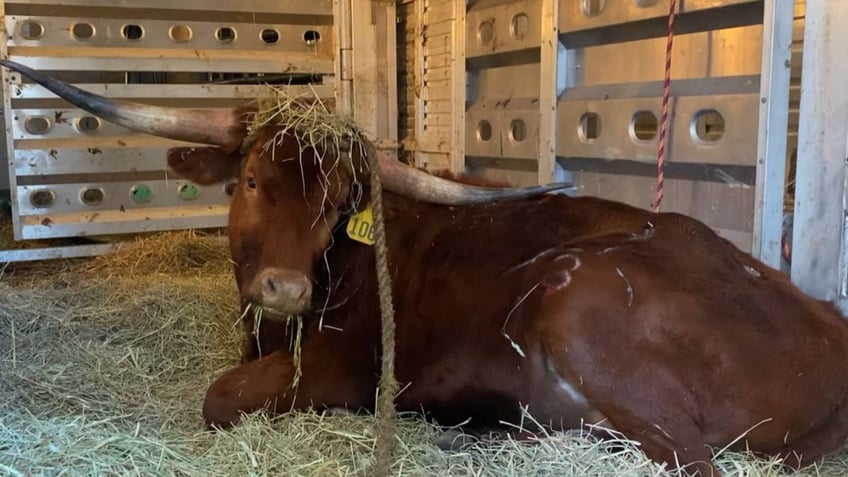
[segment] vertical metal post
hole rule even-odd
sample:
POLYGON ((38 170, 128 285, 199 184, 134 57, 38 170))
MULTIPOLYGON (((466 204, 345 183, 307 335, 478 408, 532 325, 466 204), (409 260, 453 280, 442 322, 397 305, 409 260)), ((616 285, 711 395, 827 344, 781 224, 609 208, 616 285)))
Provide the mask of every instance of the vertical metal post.
POLYGON ((451 105, 451 122, 453 130, 450 165, 452 172, 465 172, 465 158, 466 98, 467 83, 466 62, 466 30, 467 0, 453 0, 452 42, 451 53, 452 78, 451 105))
POLYGON ((761 74, 760 79, 760 98, 753 233, 752 238, 752 253, 772 267, 780 269, 783 210, 784 202, 788 119, 794 12, 794 2, 789 0, 778 0, 764 3, 761 74))
POLYGON ((337 57, 335 62, 336 70, 336 109, 339 113, 348 115, 352 114, 353 107, 352 70, 352 21, 350 0, 334 0, 334 21, 337 40, 337 57))
POLYGON ((559 42, 558 37, 558 23, 559 1, 542 2, 541 10, 540 75, 539 104, 540 111, 539 135, 537 139, 537 154, 538 182, 543 183, 551 182, 554 174, 554 166, 556 159, 556 122, 558 61, 557 54, 559 42))
POLYGON ((841 0, 823 0, 807 3, 804 39, 805 51, 803 56, 795 206, 791 278, 806 292, 820 299, 834 301, 844 312, 848 312, 846 296, 846 269, 848 265, 848 241, 846 223, 848 219, 847 187, 848 137, 848 62, 844 61, 848 40, 842 33, 848 22, 848 2, 841 0))
MULTIPOLYGON (((21 240, 22 237, 18 209, 18 198, 16 182, 16 173, 13 135, 12 131, 13 123, 10 92, 11 92, 12 72, 5 68, 0 68, 0 95, 2 95, 2 103, 3 113, 2 118, 5 152, 7 160, 5 169, 8 174, 0 174, 0 188, 10 187, 10 199, 12 211, 13 233, 14 240, 21 240)), ((8 59, 8 46, 7 41, 13 33, 6 30, 5 1, 0 1, 0 26, 0 58, 8 59)))
POLYGON ((557 105, 559 96, 564 92, 566 85, 567 50, 559 40, 559 1, 544 1, 542 5, 542 16, 540 63, 540 81, 539 100, 540 114, 539 135, 537 139, 538 169, 538 182, 543 184, 554 181, 556 158, 557 105))

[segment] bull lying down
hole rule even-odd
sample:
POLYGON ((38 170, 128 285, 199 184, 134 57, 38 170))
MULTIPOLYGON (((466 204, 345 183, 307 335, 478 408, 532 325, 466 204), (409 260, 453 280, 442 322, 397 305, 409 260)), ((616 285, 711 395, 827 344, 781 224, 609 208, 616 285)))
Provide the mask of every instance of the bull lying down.
MULTIPOLYGON (((848 434, 848 325, 833 305, 807 297, 783 275, 740 251, 697 220, 673 213, 656 214, 605 199, 546 194, 560 185, 520 189, 478 187, 424 173, 395 161, 383 161, 384 205, 397 327, 396 371, 403 390, 397 398, 398 410, 425 411, 443 425, 469 420, 469 428, 488 428, 502 421, 518 423, 524 405, 536 420, 557 429, 577 428, 584 422, 610 427, 639 442, 650 459, 717 476, 708 446, 723 447, 744 435, 732 448, 785 457, 790 465, 800 468, 841 447, 848 434)), ((167 109, 119 102, 84 92, 14 63, 2 62, 93 114, 138 132, 210 145, 170 150, 167 165, 183 178, 207 185, 237 179, 229 219, 229 238, 236 279, 243 303, 263 307, 266 314, 303 314, 302 375, 296 388, 290 388, 295 370, 285 325, 265 319, 242 364, 221 376, 208 390, 203 412, 209 426, 231 427, 245 411, 341 407, 372 410, 380 371, 380 322, 373 248, 345 235, 354 191, 351 169, 306 159, 291 137, 263 150, 277 131, 267 126, 249 143, 239 110, 217 112, 167 109)))

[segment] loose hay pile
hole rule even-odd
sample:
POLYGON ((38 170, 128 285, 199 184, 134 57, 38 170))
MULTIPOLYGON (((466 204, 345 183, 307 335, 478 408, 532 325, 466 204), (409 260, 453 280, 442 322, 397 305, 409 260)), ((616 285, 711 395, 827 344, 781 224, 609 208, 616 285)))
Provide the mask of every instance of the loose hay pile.
MULTIPOLYGON (((240 335, 236 294, 225 244, 214 238, 185 233, 170 233, 131 244, 113 255, 70 263, 59 262, 6 269, 0 283, 0 403, 0 475, 82 475, 215 476, 286 475, 309 476, 358 475, 368 465, 374 443, 371 416, 323 416, 301 413, 271 419, 258 413, 231 432, 210 433, 203 430, 200 411, 205 389, 218 374, 238 362, 240 335)), ((432 443, 441 430, 410 417, 400 422, 400 445, 395 470, 401 476, 623 476, 666 475, 632 446, 615 452, 587 438, 557 434, 534 445, 506 442, 457 453, 440 452, 432 443)), ((731 475, 778 475, 776 464, 728 454, 720 462, 731 475)), ((848 471, 848 454, 831 457, 818 472, 813 468, 801 475, 845 475, 848 471)))

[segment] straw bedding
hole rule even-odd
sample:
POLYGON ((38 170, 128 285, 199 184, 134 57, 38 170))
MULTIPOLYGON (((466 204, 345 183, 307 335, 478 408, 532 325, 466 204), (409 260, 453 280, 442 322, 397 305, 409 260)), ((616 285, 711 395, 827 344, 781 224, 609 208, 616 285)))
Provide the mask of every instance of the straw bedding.
MULTIPOLYGON (((372 416, 296 414, 273 418, 258 413, 230 432, 210 433, 203 430, 200 410, 205 389, 220 372, 237 363, 241 330, 238 324, 237 298, 225 243, 214 237, 181 231, 132 241, 112 255, 91 259, 5 267, 0 284, 0 428, 0 476, 59 475, 232 476, 288 475, 305 476, 359 475, 368 466, 374 441, 372 416)), ((555 434, 534 445, 507 442, 477 446, 461 452, 449 453, 438 450, 432 442, 442 431, 411 416, 404 416, 399 428, 399 452, 395 466, 398 476, 622 476, 667 475, 632 445, 617 450, 578 435, 555 434)), ((724 454, 719 463, 731 475, 778 475, 778 464, 737 454, 724 454)), ((848 453, 827 459, 820 469, 811 468, 800 475, 843 475, 848 473, 848 453)))

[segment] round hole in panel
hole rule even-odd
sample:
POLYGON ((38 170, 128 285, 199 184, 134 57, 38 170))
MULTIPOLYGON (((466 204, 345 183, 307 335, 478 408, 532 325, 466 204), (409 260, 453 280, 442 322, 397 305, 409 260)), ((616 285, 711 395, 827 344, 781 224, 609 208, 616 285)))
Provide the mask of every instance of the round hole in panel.
POLYGON ((526 35, 529 29, 529 17, 524 13, 520 13, 513 16, 511 21, 510 28, 510 35, 515 39, 519 40, 523 39, 526 35))
POLYGON ((236 30, 231 27, 221 27, 216 30, 215 35, 216 39, 221 43, 227 44, 232 43, 236 40, 237 35, 236 30))
POLYGON ((86 23, 76 23, 72 25, 70 32, 73 39, 78 40, 87 40, 92 38, 95 34, 95 30, 92 24, 86 23))
POLYGON ((582 11, 585 16, 589 17, 593 17, 598 15, 604 10, 605 6, 605 0, 581 0, 582 11))
POLYGON ((93 116, 86 115, 81 117, 77 121, 77 129, 82 133, 87 134, 91 134, 96 132, 100 129, 101 125, 100 119, 93 116))
POLYGON ((717 142, 723 137, 725 130, 725 123, 722 115, 717 111, 713 109, 706 109, 698 112, 694 115, 691 126, 691 133, 694 139, 702 143, 712 144, 717 142))
POLYGON ((303 40, 308 46, 312 46, 318 43, 321 37, 319 32, 314 30, 307 30, 303 35, 303 40))
POLYGON ((523 142, 526 138, 527 131, 526 130, 526 125, 524 121, 520 119, 511 120, 509 133, 510 139, 514 142, 523 142))
POLYGON ((50 130, 52 126, 51 121, 47 118, 43 116, 33 116, 25 119, 24 124, 24 128, 29 134, 36 135, 41 135, 45 134, 50 130))
POLYGON ((659 2, 659 0, 634 0, 636 5, 641 8, 648 8, 657 5, 659 2))
POLYGON ((482 120, 478 122, 477 130, 477 134, 478 140, 486 142, 490 140, 492 136, 492 127, 488 120, 482 120))
POLYGON ((99 205, 104 200, 105 194, 103 190, 99 188, 84 188, 80 193, 80 199, 82 203, 86 205, 91 206, 99 205))
POLYGON ((479 24, 477 34, 478 41, 483 44, 489 43, 493 40, 494 34, 494 19, 487 19, 479 24))
POLYGON ((29 200, 32 206, 36 208, 49 208, 55 204, 56 196, 55 192, 49 189, 41 189, 33 191, 29 194, 29 200))
POLYGON ((40 38, 45 34, 45 29, 42 23, 38 21, 32 20, 24 20, 20 25, 20 33, 23 38, 27 40, 35 40, 40 38))
POLYGON ((125 39, 130 40, 138 40, 142 38, 144 34, 144 30, 140 25, 134 24, 124 25, 121 29, 121 34, 125 39))
POLYGON ((193 34, 191 28, 187 25, 172 25, 169 30, 169 38, 175 42, 181 43, 185 43, 191 40, 193 34))
POLYGON ((587 142, 593 141, 599 137, 601 132, 601 120, 599 114, 592 112, 587 112, 582 115, 579 121, 578 134, 579 137, 582 141, 587 142))
POLYGON ((130 191, 130 196, 133 201, 137 203, 145 203, 150 201, 153 197, 152 191, 149 186, 143 184, 139 184, 132 187, 130 191))
POLYGON ((198 186, 192 183, 188 183, 178 186, 178 194, 181 200, 193 200, 197 198, 200 192, 198 186))
POLYGON ((659 126, 657 116, 651 111, 642 110, 635 113, 631 121, 630 128, 630 132, 633 138, 642 141, 647 141, 651 140, 657 135, 659 126))
POLYGON ((279 32, 275 29, 265 29, 261 31, 260 37, 263 42, 268 45, 276 44, 279 40, 280 36, 279 32))

